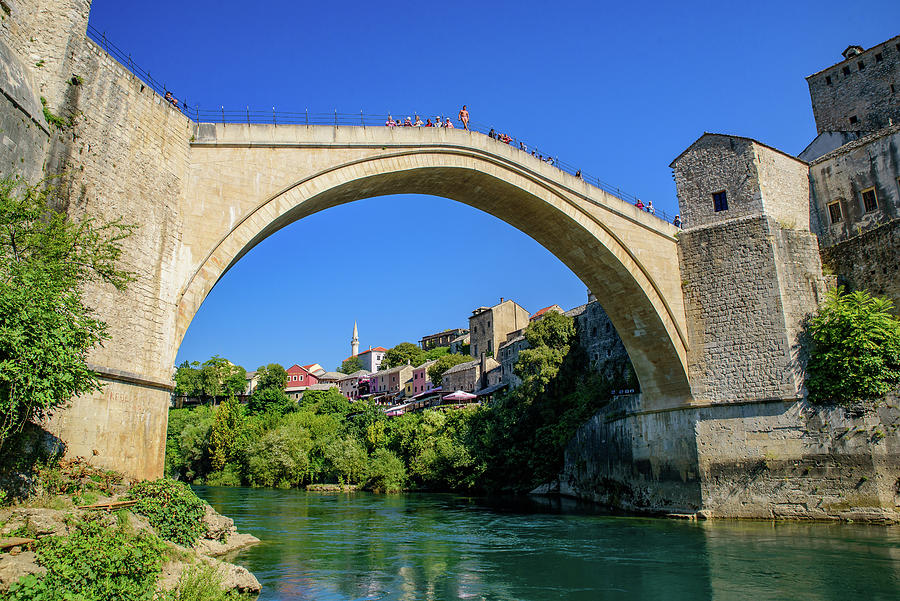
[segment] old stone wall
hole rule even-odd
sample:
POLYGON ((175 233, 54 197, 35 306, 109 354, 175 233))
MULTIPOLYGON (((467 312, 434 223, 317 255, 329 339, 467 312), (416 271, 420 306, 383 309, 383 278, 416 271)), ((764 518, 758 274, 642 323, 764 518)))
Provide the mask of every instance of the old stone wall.
POLYGON ((850 238, 900 216, 900 123, 851 142, 844 146, 813 161, 810 167, 810 205, 818 226, 817 232, 821 246, 828 247, 850 238), (874 191, 877 205, 873 210, 867 211, 861 194, 870 188, 874 191), (841 207, 837 220, 832 216, 829 205, 836 203, 841 207))
POLYGON ((720 135, 708 134, 703 136, 672 163, 677 190, 681 217, 685 229, 700 227, 726 219, 732 219, 762 213, 763 209, 759 186, 753 142, 749 139, 720 135), (718 213, 714 211, 713 193, 725 191, 729 209, 718 213))
POLYGON ((791 229, 810 231, 809 198, 809 169, 806 163, 771 148, 755 143, 756 162, 763 207, 766 214, 772 217, 781 224, 791 229))
POLYGON ((679 239, 679 251, 689 336, 689 371, 695 400, 726 402, 792 398, 800 394, 793 367, 794 340, 789 339, 784 296, 794 288, 789 281, 782 287, 784 273, 780 275, 777 260, 791 252, 789 247, 776 256, 776 248, 784 241, 778 225, 770 217, 756 216, 685 231, 679 239))
MULTIPOLYGON (((22 57, 36 96, 44 96, 52 112, 70 121, 70 125, 52 128, 39 161, 36 152, 29 161, 31 169, 43 170, 45 175, 66 174, 53 182, 57 192, 56 203, 76 220, 88 215, 108 220, 120 219, 136 228, 123 245, 122 266, 136 276, 125 294, 103 285, 90 286, 85 299, 110 326, 110 338, 91 352, 89 362, 107 384, 101 392, 72 401, 70 408, 53 415, 46 427, 68 444, 68 453, 92 458, 92 462, 143 477, 162 476, 167 412, 175 348, 176 296, 183 283, 176 277, 182 226, 179 214, 184 198, 183 184, 188 165, 192 129, 187 119, 84 36, 90 2, 55 0, 37 3, 14 0, 2 27, 3 38, 15 54, 22 57)), ((11 111, 4 107, 2 121, 9 122, 11 111)))
POLYGON ((837 283, 851 290, 866 290, 873 294, 890 298, 894 303, 894 314, 900 314, 900 236, 900 219, 895 219, 887 223, 830 247, 821 250, 822 264, 837 276, 837 283))
POLYGON ((873 47, 858 55, 842 61, 807 78, 818 133, 828 131, 873 131, 888 126, 891 117, 896 124, 900 111, 900 35, 873 47))
POLYGON ((619 397, 578 431, 566 450, 565 466, 559 481, 561 493, 627 509, 665 513, 700 512, 705 517, 840 519, 898 522, 900 501, 900 410, 895 395, 874 410, 854 412, 846 409, 814 407, 803 401, 726 404, 659 412, 640 412, 638 397, 619 397))
POLYGON ((0 177, 13 176, 20 176, 29 183, 34 184, 43 177, 43 168, 46 155, 49 148, 50 128, 44 117, 42 107, 34 92, 35 86, 30 71, 16 52, 0 40, 0 130, 0 177))

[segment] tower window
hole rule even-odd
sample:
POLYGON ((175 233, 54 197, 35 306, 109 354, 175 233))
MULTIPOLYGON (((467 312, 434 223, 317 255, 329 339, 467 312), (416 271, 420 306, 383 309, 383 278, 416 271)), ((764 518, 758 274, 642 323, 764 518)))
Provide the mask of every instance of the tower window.
POLYGON ((855 124, 858 122, 858 118, 855 116, 851 116, 849 119, 850 125, 855 124))
POLYGON ((828 208, 831 222, 833 224, 843 221, 841 206, 839 201, 828 204, 828 208))
POLYGON ((860 61, 858 63, 858 70, 860 71, 864 70, 865 67, 864 62, 860 61))
POLYGON ((850 75, 850 67, 848 66, 844 66, 842 69, 842 73, 845 75, 850 75))
POLYGON ((883 54, 881 53, 877 53, 874 55, 876 63, 877 62, 882 62, 883 60, 883 54))
POLYGON ((825 80, 827 85, 832 85, 832 81, 830 76, 826 76, 825 80))
POLYGON ((877 196, 874 188, 870 188, 870 189, 863 191, 862 195, 864 210, 867 213, 876 210, 878 207, 877 200, 877 196))
POLYGON ((895 88, 894 84, 891 84, 890 86, 891 94, 894 94, 895 92, 895 88))
POLYGON ((713 194, 714 212, 726 211, 728 208, 726 191, 721 191, 713 194))

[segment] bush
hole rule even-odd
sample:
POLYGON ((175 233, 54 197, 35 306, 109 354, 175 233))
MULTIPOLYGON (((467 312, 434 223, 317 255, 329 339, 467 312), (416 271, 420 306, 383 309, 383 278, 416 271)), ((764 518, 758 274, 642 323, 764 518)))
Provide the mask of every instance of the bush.
POLYGON ((205 526, 202 521, 206 508, 206 503, 197 497, 185 484, 169 479, 164 478, 159 480, 139 482, 130 490, 130 497, 139 501, 134 507, 134 511, 146 516, 161 538, 185 546, 192 546, 205 531, 205 526))
POLYGON ((276 487, 285 488, 299 485, 307 474, 309 467, 309 451, 313 444, 307 430, 281 427, 267 432, 250 447, 247 462, 247 479, 252 486, 276 487))
POLYGON ((811 345, 809 354, 807 386, 810 400, 817 403, 834 403, 849 405, 862 401, 872 401, 890 392, 900 381, 900 321, 891 315, 892 303, 888 299, 873 297, 863 290, 846 294, 839 288, 829 292, 826 300, 817 315, 810 320, 808 330, 811 345))
POLYGON ((381 448, 376 450, 369 461, 368 478, 365 484, 365 488, 378 492, 393 493, 402 491, 406 480, 406 471, 402 461, 387 449, 381 448))
POLYGON ((242 483, 240 472, 235 465, 227 464, 222 471, 211 472, 206 478, 206 484, 209 486, 224 486, 239 487, 242 483))
POLYGON ((296 408, 296 403, 289 398, 285 393, 283 389, 269 388, 257 389, 250 397, 247 407, 250 412, 255 414, 272 413, 282 415, 291 411, 296 408))
POLYGON ((77 523, 72 533, 66 537, 53 536, 43 539, 37 550, 37 562, 48 570, 46 574, 25 576, 11 587, 7 598, 11 601, 139 601, 152 599, 155 592, 155 581, 161 566, 166 545, 150 532, 133 533, 123 525, 116 528, 106 527, 95 518, 77 523))
POLYGON ((366 451, 362 444, 354 438, 349 436, 342 439, 334 440, 324 448, 325 457, 331 468, 332 474, 340 483, 358 483, 365 477, 367 458, 366 451))
POLYGON ((213 566, 204 564, 189 567, 182 573, 175 590, 170 597, 171 601, 225 601, 242 599, 241 595, 233 591, 226 591, 222 590, 223 575, 213 566))

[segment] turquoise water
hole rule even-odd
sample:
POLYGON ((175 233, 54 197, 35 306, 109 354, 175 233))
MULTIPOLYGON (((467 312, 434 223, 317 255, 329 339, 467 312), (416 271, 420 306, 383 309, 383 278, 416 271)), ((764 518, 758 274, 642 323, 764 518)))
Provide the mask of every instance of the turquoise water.
POLYGON ((432 494, 384 496, 365 493, 330 494, 260 489, 196 487, 196 491, 219 511, 233 518, 240 531, 258 535, 264 542, 229 559, 250 569, 264 585, 260 600, 448 600, 455 599, 519 601, 624 599, 682 600, 900 600, 900 529, 866 525, 747 522, 689 522, 605 515, 572 503, 493 504, 481 499, 432 494))

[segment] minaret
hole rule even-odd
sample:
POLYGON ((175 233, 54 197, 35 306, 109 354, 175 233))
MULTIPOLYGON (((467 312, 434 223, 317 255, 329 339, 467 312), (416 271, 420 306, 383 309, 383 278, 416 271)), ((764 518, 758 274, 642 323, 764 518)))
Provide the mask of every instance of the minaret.
POLYGON ((351 342, 352 356, 354 357, 358 355, 359 342, 357 324, 355 320, 353 331, 353 336, 351 342))

